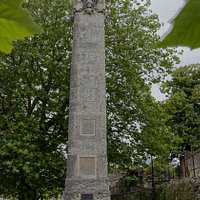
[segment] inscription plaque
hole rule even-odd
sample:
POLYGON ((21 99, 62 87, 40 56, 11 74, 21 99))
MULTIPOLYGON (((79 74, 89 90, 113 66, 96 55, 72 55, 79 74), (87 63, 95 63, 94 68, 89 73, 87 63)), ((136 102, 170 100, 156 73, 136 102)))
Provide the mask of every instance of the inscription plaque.
POLYGON ((93 200, 93 194, 81 194, 81 200, 93 200))
POLYGON ((85 177, 89 178, 92 177, 90 178, 96 177, 96 157, 94 156, 82 156, 80 157, 79 158, 79 174, 81 177, 85 177))
POLYGON ((90 136, 96 135, 95 134, 95 120, 93 119, 82 119, 81 122, 81 135, 90 136))

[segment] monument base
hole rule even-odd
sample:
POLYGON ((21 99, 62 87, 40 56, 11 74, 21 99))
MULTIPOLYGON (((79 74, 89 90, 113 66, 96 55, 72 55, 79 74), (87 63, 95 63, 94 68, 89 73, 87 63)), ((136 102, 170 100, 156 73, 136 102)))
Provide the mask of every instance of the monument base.
POLYGON ((66 183, 64 195, 64 200, 110 200, 110 194, 108 186, 108 181, 106 180, 77 180, 69 179, 65 181, 67 182, 66 183))

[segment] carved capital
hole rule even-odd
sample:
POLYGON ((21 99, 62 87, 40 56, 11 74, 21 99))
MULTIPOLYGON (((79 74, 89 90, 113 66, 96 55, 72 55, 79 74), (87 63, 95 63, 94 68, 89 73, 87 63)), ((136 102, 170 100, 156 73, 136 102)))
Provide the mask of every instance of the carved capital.
POLYGON ((105 0, 75 0, 74 3, 74 12, 83 12, 85 14, 92 15, 96 13, 97 11, 98 13, 103 12, 104 14, 105 8, 105 0))

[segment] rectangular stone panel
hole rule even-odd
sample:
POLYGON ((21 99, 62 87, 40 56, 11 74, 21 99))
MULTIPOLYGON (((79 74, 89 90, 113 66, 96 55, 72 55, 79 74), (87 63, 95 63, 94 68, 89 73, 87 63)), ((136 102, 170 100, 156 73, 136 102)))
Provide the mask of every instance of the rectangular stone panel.
POLYGON ((79 156, 79 163, 78 161, 79 169, 79 176, 85 178, 92 178, 96 177, 96 156, 79 156))
POLYGON ((93 194, 81 194, 81 200, 93 200, 93 194))
POLYGON ((81 135, 88 136, 94 136, 95 134, 95 119, 81 119, 81 135))

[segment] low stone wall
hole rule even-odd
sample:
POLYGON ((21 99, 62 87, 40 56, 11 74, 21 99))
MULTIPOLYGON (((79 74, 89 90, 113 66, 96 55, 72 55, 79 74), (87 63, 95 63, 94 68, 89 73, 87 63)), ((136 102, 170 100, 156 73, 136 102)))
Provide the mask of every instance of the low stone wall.
POLYGON ((153 191, 149 188, 144 188, 142 183, 140 181, 132 182, 129 178, 132 178, 130 177, 126 177, 126 175, 127 174, 121 173, 118 173, 114 174, 109 174, 110 189, 111 195, 111 200, 151 200, 152 192, 153 191), (126 178, 128 178, 129 179, 127 180, 126 178))
POLYGON ((181 157, 180 158, 181 173, 182 177, 200 177, 200 149, 197 150, 192 152, 188 152, 184 155, 181 157))
POLYGON ((200 200, 200 178, 186 178, 188 179, 184 179, 175 181, 171 181, 167 184, 166 184, 159 186, 155 189, 154 196, 153 200, 200 200))

